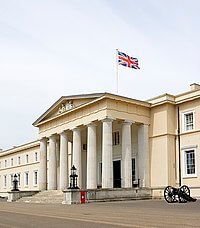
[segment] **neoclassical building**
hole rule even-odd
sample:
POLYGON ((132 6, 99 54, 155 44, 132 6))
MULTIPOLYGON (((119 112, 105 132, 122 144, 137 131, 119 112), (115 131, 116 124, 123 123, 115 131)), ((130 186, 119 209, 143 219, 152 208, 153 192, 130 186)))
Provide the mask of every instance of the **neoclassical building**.
POLYGON ((39 129, 38 140, 6 150, 0 150, 0 195, 4 196, 12 187, 13 174, 17 174, 20 190, 54 190, 59 189, 63 190, 69 187, 69 180, 70 170, 73 164, 77 169, 78 179, 78 186, 83 189, 91 189, 134 188, 137 184, 141 188, 146 187, 151 188, 154 196, 160 196, 164 187, 168 185, 177 186, 185 184, 191 187, 193 195, 200 196, 200 115, 200 85, 194 83, 190 85, 190 90, 182 94, 176 95, 164 94, 146 101, 142 101, 107 93, 103 93, 69 96, 63 96, 32 124, 39 129))

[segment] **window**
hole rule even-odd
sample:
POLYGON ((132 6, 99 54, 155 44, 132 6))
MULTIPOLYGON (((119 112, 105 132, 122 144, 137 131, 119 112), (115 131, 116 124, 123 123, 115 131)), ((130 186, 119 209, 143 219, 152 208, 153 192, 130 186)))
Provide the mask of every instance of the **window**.
POLYGON ((132 160, 132 180, 135 181, 136 179, 136 160, 134 157, 132 160))
POLYGON ((18 182, 18 186, 22 185, 21 184, 21 176, 19 172, 17 175, 18 182))
POLYGON ((86 151, 87 149, 87 144, 83 144, 83 150, 86 151))
POLYGON ((11 166, 13 166, 13 158, 11 158, 11 166))
POLYGON ((8 187, 7 186, 7 175, 4 175, 4 188, 8 187))
POLYGON ((38 161, 38 154, 39 153, 35 152, 35 161, 38 161))
POLYGON ((5 160, 4 165, 6 168, 7 166, 7 160, 5 160))
POLYGON ((190 111, 190 112, 183 113, 183 130, 186 131, 190 131, 194 129, 194 111, 190 111))
POLYGON ((18 160, 18 165, 22 164, 21 163, 21 159, 19 155, 18 160))
POLYGON ((192 149, 187 149, 183 151, 183 177, 196 177, 197 175, 196 157, 196 149, 194 148, 192 149))
POLYGON ((25 180, 24 182, 26 187, 27 185, 28 187, 29 181, 29 173, 27 172, 25 172, 25 178, 24 176, 25 180))
POLYGON ((29 161, 29 155, 27 153, 26 158, 26 163, 30 162, 29 161))
POLYGON ((113 145, 119 145, 120 142, 119 131, 115 131, 117 132, 113 132, 113 145))
POLYGON ((99 183, 102 184, 102 163, 103 162, 99 163, 99 183))
POLYGON ((14 186, 13 185, 13 179, 14 175, 12 174, 10 174, 10 187, 14 186))
POLYGON ((34 171, 33 174, 33 184, 34 186, 38 185, 38 171, 34 171))

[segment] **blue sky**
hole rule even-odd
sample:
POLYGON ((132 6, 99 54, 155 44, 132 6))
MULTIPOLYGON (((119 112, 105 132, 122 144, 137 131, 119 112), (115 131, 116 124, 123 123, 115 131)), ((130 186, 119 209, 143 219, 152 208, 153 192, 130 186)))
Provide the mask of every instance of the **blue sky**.
POLYGON ((119 94, 130 97, 143 100, 168 92, 174 94, 180 93, 189 89, 189 84, 194 82, 200 83, 199 69, 200 57, 200 18, 199 14, 200 4, 199 0, 144 0, 140 1, 132 0, 121 1, 117 0, 72 0, 36 0, 32 1, 18 0, 0 0, 0 123, 1 128, 0 137, 0 148, 6 148, 33 140, 37 138, 37 130, 31 124, 51 105, 61 96, 84 93, 103 92, 116 93, 116 59, 115 52, 116 48, 134 57, 138 57, 141 70, 136 70, 119 66, 119 94))

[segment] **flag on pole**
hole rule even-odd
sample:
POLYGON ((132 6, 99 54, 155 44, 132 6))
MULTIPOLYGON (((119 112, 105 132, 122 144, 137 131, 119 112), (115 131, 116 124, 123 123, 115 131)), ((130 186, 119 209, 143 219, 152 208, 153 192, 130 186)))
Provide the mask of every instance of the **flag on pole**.
POLYGON ((138 63, 138 59, 133 57, 131 57, 126 54, 122 52, 118 51, 118 65, 123 65, 123 66, 132 68, 136 69, 140 69, 138 63))

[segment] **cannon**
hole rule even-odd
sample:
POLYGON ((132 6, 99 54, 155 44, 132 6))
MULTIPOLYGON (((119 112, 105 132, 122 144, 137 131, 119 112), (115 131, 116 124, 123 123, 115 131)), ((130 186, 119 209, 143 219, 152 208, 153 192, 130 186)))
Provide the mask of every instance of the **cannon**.
POLYGON ((196 199, 191 197, 190 194, 190 190, 188 186, 186 185, 181 186, 180 188, 176 188, 171 186, 167 186, 164 190, 164 196, 165 200, 169 203, 173 203, 177 202, 182 203, 191 202, 195 202, 196 200, 196 199))

